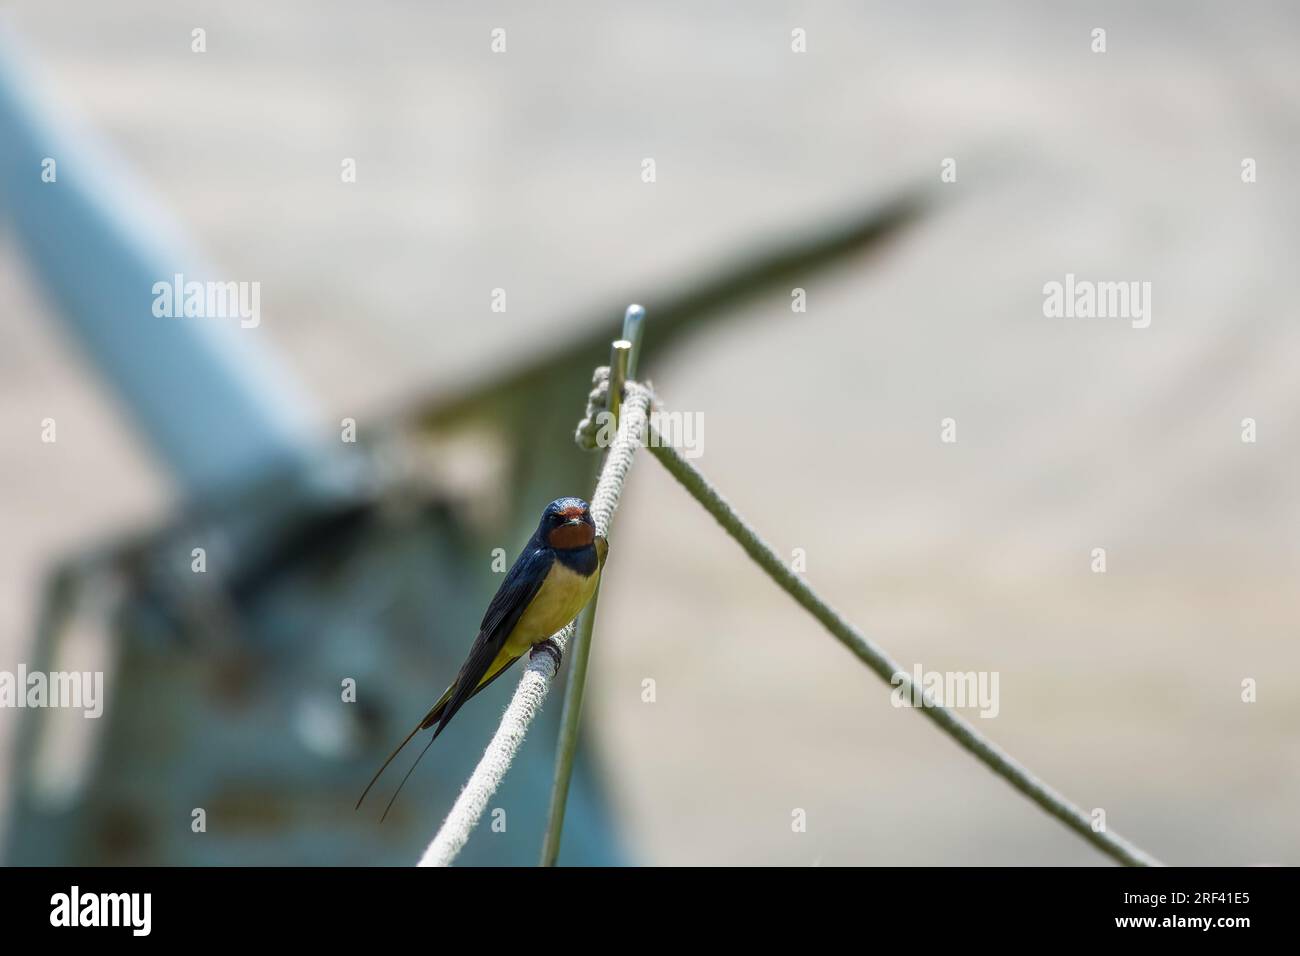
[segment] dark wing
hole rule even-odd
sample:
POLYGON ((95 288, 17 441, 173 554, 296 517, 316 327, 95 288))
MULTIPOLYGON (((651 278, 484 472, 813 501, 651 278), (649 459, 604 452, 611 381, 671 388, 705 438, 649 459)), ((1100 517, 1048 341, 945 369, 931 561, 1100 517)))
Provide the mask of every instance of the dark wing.
POLYGON ((480 625, 480 634, 495 634, 499 632, 502 640, 511 632, 526 608, 539 591, 554 561, 554 552, 543 546, 534 538, 529 543, 510 569, 487 609, 480 625))
MULTIPOLYGON (((553 552, 531 540, 529 545, 512 566, 485 613, 478 636, 454 684, 452 694, 439 716, 434 735, 435 739, 464 703, 474 694, 525 610, 540 590, 554 562, 553 552)), ((433 718, 432 712, 421 727, 430 726, 433 718)))
MULTIPOLYGON (((413 733, 431 726, 438 721, 453 695, 456 685, 452 683, 413 733)), ((487 675, 481 681, 469 698, 470 699, 484 691, 512 666, 520 657, 516 656, 502 661, 495 673, 487 675)))
MULTIPOLYGON (((525 610, 541 588, 553 561, 553 553, 532 539, 510 569, 484 615, 479 633, 456 679, 443 696, 389 756, 374 775, 357 803, 358 808, 385 769, 419 731, 439 722, 432 742, 459 708, 480 689, 479 682, 486 673, 525 610)), ((399 786, 398 793, 419 761, 418 757, 399 786)), ((504 666, 492 679, 504 672, 504 666)), ((395 792, 388 807, 396 798, 395 792)))

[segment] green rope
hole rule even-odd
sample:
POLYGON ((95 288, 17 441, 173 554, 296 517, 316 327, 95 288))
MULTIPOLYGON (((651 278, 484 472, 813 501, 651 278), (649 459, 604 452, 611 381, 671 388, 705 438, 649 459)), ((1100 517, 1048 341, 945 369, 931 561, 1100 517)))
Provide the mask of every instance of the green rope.
MULTIPOLYGON (((785 564, 698 470, 662 439, 651 421, 649 451, 765 572, 776 583, 887 684, 904 686, 906 696, 915 699, 911 677, 881 649, 821 598, 785 564)), ((1048 813, 1117 861, 1128 866, 1155 866, 1163 864, 1118 834, 1095 830, 1088 815, 975 730, 973 726, 949 709, 939 704, 925 691, 921 712, 994 772, 1048 813)))

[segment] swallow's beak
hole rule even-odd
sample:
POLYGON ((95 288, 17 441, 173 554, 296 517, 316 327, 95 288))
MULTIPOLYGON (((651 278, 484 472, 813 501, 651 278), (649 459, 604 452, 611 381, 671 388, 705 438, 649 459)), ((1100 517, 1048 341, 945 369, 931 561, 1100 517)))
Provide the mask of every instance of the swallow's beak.
POLYGON ((571 518, 566 521, 566 525, 572 526, 576 526, 581 525, 585 523, 583 517, 574 517, 576 518, 571 518))

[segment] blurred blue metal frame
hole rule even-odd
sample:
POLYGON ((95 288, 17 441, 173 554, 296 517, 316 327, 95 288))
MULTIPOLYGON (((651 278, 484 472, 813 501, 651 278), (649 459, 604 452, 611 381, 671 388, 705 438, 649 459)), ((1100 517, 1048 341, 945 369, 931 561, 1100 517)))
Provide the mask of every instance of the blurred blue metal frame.
MULTIPOLYGON (((213 278, 212 271, 129 172, 87 133, 72 131, 56 109, 38 100, 39 84, 30 68, 20 63, 15 39, 0 27, 0 211, 75 339, 124 403, 128 413, 178 483, 187 502, 202 504, 274 477, 276 501, 337 498, 339 489, 334 457, 317 438, 313 402, 255 329, 240 329, 238 320, 163 318, 152 315, 154 283, 182 272, 187 281, 213 278), (56 163, 53 183, 41 180, 45 160, 56 163)), ((320 847, 304 849, 304 832, 290 833, 276 849, 274 832, 262 832, 252 862, 329 862, 331 848, 349 862, 413 862, 436 821, 436 807, 420 806, 409 843, 393 840, 408 831, 391 820, 371 856, 367 847, 380 837, 368 815, 352 816, 350 802, 363 783, 374 754, 330 778, 334 792, 313 797, 345 804, 349 812, 335 828, 354 831, 333 840, 327 826, 320 847)), ((30 815, 16 824, 16 863, 115 862, 108 850, 88 858, 73 840, 55 845, 67 832, 89 832, 74 819, 44 815, 19 796, 14 813, 30 815)), ((584 809, 566 843, 565 863, 619 863, 617 841, 599 789, 590 777, 579 782, 584 809)), ((550 778, 548 740, 524 761, 513 781, 512 828, 534 827, 538 842, 550 778)), ((466 862, 534 863, 536 844, 486 838, 466 862)), ((184 840, 170 839, 144 861, 244 863, 239 852, 185 849, 184 840)), ((148 708, 200 706, 182 701, 126 700, 116 738, 147 731, 148 708)), ((262 765, 300 766, 301 758, 275 759, 286 735, 267 725, 242 745, 261 752, 262 765)), ((159 768, 137 766, 129 781, 114 767, 100 769, 144 805, 161 807, 166 794, 142 792, 140 783, 159 768)), ((171 783, 220 781, 223 767, 194 768, 192 753, 172 773, 171 783)), ((453 742, 446 737, 445 766, 470 761, 483 739, 453 742)), ((366 648, 376 675, 403 667, 381 641, 366 648)), ((466 645, 465 631, 423 636, 455 653, 466 645)), ((151 680, 166 674, 130 650, 125 662, 151 680)), ((318 657, 341 652, 323 638, 310 649, 318 657)), ((410 686, 395 701, 416 714, 410 686)), ((32 659, 48 659, 52 649, 38 647, 32 659)), ((305 789, 312 776, 299 772, 298 791, 305 789)), ((141 690, 141 681, 128 679, 121 687, 141 690)), ((179 723, 201 724, 197 711, 179 723)), ((311 673, 314 662, 303 660, 301 672, 311 673)), ((430 673, 427 694, 438 691, 430 673)))
POLYGON ((60 314, 126 404, 132 417, 184 489, 195 496, 236 485, 270 469, 312 471, 318 451, 312 438, 312 401, 252 329, 240 329, 238 321, 153 317, 153 283, 178 273, 201 282, 215 275, 127 169, 88 135, 77 135, 51 119, 60 114, 35 99, 39 88, 19 65, 12 39, 0 35, 0 186, 5 213, 38 276, 60 307, 60 314), (42 163, 49 158, 56 163, 56 182, 42 182, 42 163))

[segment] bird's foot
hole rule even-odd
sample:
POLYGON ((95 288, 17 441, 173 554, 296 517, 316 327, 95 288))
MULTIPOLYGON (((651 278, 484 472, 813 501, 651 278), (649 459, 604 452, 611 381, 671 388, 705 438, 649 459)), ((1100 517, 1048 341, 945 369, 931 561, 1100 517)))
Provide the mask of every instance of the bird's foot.
POLYGON ((535 657, 540 653, 544 653, 550 655, 554 662, 557 673, 562 661, 562 652, 560 648, 552 638, 548 638, 533 646, 530 655, 530 660, 535 657))

